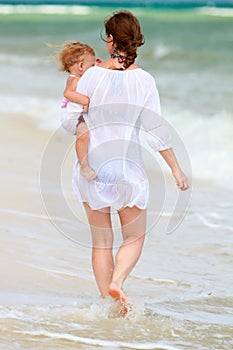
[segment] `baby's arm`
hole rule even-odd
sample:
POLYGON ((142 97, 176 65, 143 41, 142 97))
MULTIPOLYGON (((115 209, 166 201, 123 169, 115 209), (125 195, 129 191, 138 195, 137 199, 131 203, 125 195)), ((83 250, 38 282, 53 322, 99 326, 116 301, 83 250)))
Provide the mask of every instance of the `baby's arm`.
POLYGON ((76 91, 78 80, 78 78, 74 77, 68 77, 65 90, 64 91, 64 97, 68 99, 69 101, 77 103, 83 105, 83 109, 85 113, 86 112, 88 111, 89 103, 90 102, 89 97, 86 96, 76 91))

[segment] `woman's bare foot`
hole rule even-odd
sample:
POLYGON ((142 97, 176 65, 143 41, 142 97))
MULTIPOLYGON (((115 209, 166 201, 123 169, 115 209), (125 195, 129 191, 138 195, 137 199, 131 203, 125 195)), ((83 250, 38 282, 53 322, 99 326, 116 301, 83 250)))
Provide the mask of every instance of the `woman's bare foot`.
POLYGON ((85 166, 81 166, 80 168, 80 172, 82 176, 84 176, 87 180, 88 181, 90 182, 98 176, 98 175, 90 166, 86 165, 85 166))
POLYGON ((115 299, 118 303, 120 311, 120 315, 124 317, 132 307, 130 305, 128 301, 128 299, 122 290, 116 282, 111 282, 108 292, 111 297, 115 299))
POLYGON ((126 296, 119 286, 116 282, 111 282, 110 286, 109 287, 109 291, 108 291, 110 295, 111 296, 116 300, 120 300, 124 302, 127 302, 128 300, 126 296))

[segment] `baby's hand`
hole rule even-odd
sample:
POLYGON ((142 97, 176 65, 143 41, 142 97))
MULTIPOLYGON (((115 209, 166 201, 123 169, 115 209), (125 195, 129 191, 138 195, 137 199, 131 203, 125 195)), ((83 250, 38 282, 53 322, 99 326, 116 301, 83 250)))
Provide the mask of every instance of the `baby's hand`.
POLYGON ((101 62, 102 64, 102 60, 100 58, 96 58, 96 65, 100 64, 101 62))

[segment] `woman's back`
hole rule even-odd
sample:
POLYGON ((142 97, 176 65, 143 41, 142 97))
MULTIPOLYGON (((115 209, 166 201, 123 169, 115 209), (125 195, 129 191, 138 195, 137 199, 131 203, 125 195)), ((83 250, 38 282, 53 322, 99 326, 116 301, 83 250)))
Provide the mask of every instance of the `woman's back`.
POLYGON ((157 111, 160 115, 160 107, 159 98, 153 77, 148 73, 140 68, 122 71, 107 69, 97 66, 89 69, 79 81, 78 91, 90 97, 90 103, 88 115, 84 117, 90 133, 89 153, 88 158, 91 166, 95 169, 99 168, 104 160, 116 158, 126 159, 139 162, 142 167, 139 140, 139 131, 141 123, 141 117, 146 110, 157 111))
MULTIPOLYGON (((90 97, 89 113, 84 117, 89 129, 90 139, 89 143, 88 160, 90 165, 98 173, 98 177, 91 183, 87 183, 84 178, 79 176, 78 165, 74 170, 74 174, 75 182, 82 183, 82 199, 86 198, 89 203, 94 207, 103 205, 103 201, 107 201, 113 205, 119 208, 127 203, 131 202, 141 208, 145 207, 148 195, 148 184, 142 160, 139 138, 139 133, 140 127, 145 116, 145 110, 151 110, 160 114, 160 106, 158 94, 153 77, 150 74, 139 68, 131 70, 121 71, 107 69, 99 67, 93 67, 88 70, 79 81, 78 88, 78 92, 90 97)), ((148 112, 146 115, 150 118, 148 112)))
MULTIPOLYGON (((90 103, 88 115, 85 116, 85 120, 88 126, 90 133, 90 150, 100 144, 115 140, 120 140, 138 142, 139 130, 141 125, 147 130, 155 128, 161 123, 160 110, 160 103, 159 96, 154 79, 150 74, 140 68, 122 71, 107 69, 96 66, 87 71, 79 81, 78 90, 81 93, 90 97, 90 103)), ((119 156, 123 154, 119 153, 119 156)))

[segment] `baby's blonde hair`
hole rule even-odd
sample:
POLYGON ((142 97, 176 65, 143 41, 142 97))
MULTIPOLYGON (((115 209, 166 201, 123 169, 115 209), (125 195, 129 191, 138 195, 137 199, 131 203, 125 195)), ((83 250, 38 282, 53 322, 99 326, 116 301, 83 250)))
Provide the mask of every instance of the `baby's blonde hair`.
POLYGON ((84 58, 85 55, 88 54, 95 56, 95 53, 93 48, 88 45, 84 43, 78 42, 65 42, 60 46, 56 46, 56 47, 61 49, 59 53, 55 55, 55 59, 60 63, 59 71, 69 72, 69 68, 76 63, 81 62, 84 58))

